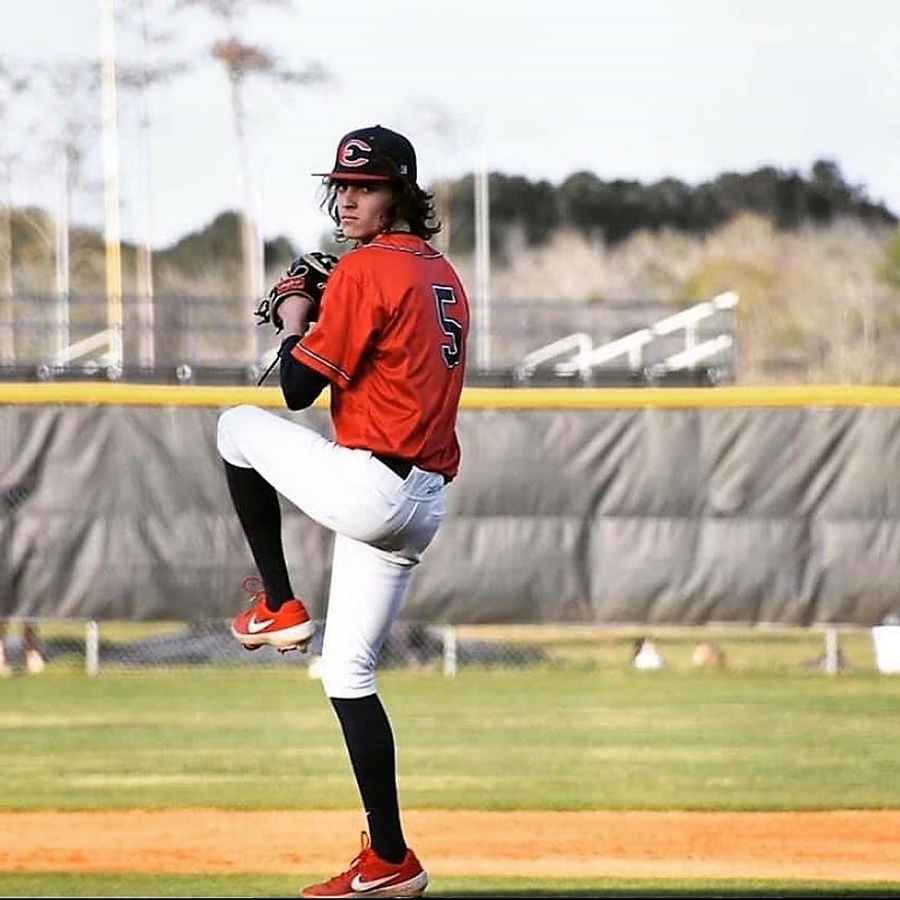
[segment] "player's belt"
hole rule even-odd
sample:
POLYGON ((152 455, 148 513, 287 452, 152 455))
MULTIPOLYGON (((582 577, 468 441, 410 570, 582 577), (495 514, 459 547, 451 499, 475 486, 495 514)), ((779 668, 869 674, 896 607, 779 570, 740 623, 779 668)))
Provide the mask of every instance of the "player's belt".
POLYGON ((412 461, 396 457, 388 456, 383 454, 373 453, 374 457, 400 477, 405 480, 411 472, 413 465, 412 461))
MULTIPOLYGON (((404 480, 408 477, 414 465, 411 461, 401 458, 389 456, 383 454, 373 453, 373 456, 397 475, 404 480)), ((442 475, 445 484, 450 480, 444 475, 442 475)))
MULTIPOLYGON (((384 466, 386 466, 396 475, 405 481, 415 464, 406 459, 402 459, 398 456, 386 456, 382 453, 373 453, 372 455, 384 466)), ((441 475, 445 485, 450 479, 445 475, 441 475)))

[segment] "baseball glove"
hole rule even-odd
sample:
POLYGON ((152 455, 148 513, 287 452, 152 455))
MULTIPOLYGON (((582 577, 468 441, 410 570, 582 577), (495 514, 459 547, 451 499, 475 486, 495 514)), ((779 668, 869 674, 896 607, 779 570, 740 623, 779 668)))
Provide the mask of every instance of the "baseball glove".
POLYGON ((318 319, 322 297, 328 277, 338 261, 338 257, 318 251, 314 251, 295 258, 291 263, 284 275, 271 289, 267 297, 260 301, 254 313, 258 320, 257 325, 272 324, 277 334, 285 327, 277 309, 285 299, 291 296, 304 295, 310 298, 313 302, 308 321, 312 322, 318 319))

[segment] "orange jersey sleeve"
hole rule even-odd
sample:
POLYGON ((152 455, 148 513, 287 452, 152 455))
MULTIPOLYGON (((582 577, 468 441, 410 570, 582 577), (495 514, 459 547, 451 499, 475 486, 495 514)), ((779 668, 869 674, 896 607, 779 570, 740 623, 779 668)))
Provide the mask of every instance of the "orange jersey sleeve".
POLYGON ((292 350, 293 357, 327 377, 331 383, 331 412, 337 443, 410 460, 421 468, 454 478, 458 471, 460 450, 456 434, 457 412, 464 379, 469 321, 468 298, 454 269, 444 256, 422 239, 407 233, 390 233, 345 254, 332 273, 325 290, 318 322, 292 350))

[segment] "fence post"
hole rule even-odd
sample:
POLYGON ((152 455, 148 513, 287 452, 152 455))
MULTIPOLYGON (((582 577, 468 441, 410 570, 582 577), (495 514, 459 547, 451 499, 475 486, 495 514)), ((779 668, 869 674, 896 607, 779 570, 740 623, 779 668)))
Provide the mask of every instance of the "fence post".
POLYGON ((85 657, 85 664, 86 674, 90 676, 97 675, 99 668, 99 628, 98 624, 95 620, 91 620, 87 623, 86 630, 85 657))
POLYGON ((839 668, 839 641, 837 629, 832 626, 827 626, 825 632, 825 672, 832 675, 837 673, 839 668))
POLYGON ((447 625, 443 631, 443 674, 446 676, 454 676, 457 672, 458 659, 457 652, 457 638, 456 629, 451 625, 447 625))

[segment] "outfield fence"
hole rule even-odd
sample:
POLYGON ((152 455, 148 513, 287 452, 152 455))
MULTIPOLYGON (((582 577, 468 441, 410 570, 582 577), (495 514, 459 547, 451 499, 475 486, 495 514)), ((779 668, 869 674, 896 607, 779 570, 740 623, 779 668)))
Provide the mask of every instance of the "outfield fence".
MULTIPOLYGON (((639 624, 609 627, 537 624, 491 626, 436 624, 401 619, 394 624, 379 658, 379 670, 412 668, 452 677, 468 667, 510 668, 576 666, 585 670, 645 668, 634 659, 641 642, 652 641, 659 658, 659 668, 680 669, 714 668, 739 672, 799 669, 827 675, 850 673, 894 674, 900 670, 900 626, 868 629, 850 625, 798 627, 729 625, 712 626, 654 627, 639 624)), ((284 667, 306 669, 310 677, 316 677, 323 631, 321 622, 307 650, 281 654, 268 646, 249 653, 231 635, 228 619, 210 618, 187 622, 41 618, 37 619, 0 619, 6 627, 5 675, 81 671, 92 677, 106 670, 152 670, 189 667, 284 667), (43 665, 33 672, 27 661, 22 626, 27 622, 34 626, 43 665)))

